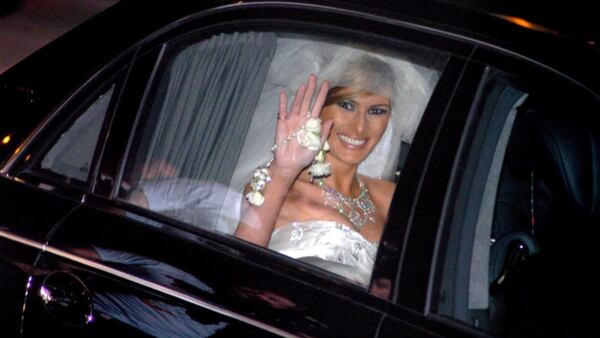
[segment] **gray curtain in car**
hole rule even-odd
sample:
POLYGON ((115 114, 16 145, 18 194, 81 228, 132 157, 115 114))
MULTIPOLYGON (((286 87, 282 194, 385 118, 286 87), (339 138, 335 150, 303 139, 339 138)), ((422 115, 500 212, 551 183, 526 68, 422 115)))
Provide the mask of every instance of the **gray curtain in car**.
POLYGON ((178 177, 197 180, 203 180, 228 184, 231 177, 264 83, 276 46, 275 34, 250 32, 245 33, 221 34, 186 48, 180 52, 171 64, 167 72, 168 82, 153 133, 149 141, 145 158, 145 164, 163 161, 177 168, 178 177))

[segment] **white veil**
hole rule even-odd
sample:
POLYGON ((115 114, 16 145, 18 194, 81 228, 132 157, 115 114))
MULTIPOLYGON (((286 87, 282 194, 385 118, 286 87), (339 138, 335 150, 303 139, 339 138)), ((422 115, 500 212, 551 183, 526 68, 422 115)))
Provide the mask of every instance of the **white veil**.
POLYGON ((285 38, 278 38, 276 52, 254 116, 245 140, 231 183, 232 188, 243 188, 251 174, 257 167, 267 162, 272 155, 269 150, 274 141, 274 134, 278 105, 278 93, 283 88, 290 98, 300 84, 305 83, 309 74, 315 74, 320 81, 326 79, 330 81, 332 86, 341 85, 339 81, 347 63, 363 55, 368 55, 384 61, 394 70, 395 85, 392 100, 392 117, 387 129, 379 144, 359 168, 360 173, 368 176, 385 179, 392 179, 396 170, 400 141, 411 143, 424 110, 439 75, 439 71, 423 67, 397 57, 386 56, 347 46, 342 46, 324 42, 285 38))
MULTIPOLYGON (((391 94, 392 106, 391 121, 379 144, 359 167, 359 172, 367 176, 390 180, 394 179, 401 141, 411 143, 424 110, 439 76, 440 71, 415 64, 398 55, 381 54, 350 46, 300 38, 278 37, 277 48, 252 121, 245 139, 230 185, 231 196, 226 201, 240 200, 240 194, 252 173, 257 167, 266 163, 272 156, 270 149, 273 144, 278 104, 279 93, 283 88, 291 98, 300 84, 305 83, 309 74, 315 74, 320 82, 325 79, 329 80, 332 87, 338 85, 347 64, 360 57, 367 55, 383 61, 389 65, 392 70, 395 85, 391 94)), ((223 209, 231 210, 231 205, 226 204, 223 209)), ((221 229, 227 231, 232 229, 221 229)))

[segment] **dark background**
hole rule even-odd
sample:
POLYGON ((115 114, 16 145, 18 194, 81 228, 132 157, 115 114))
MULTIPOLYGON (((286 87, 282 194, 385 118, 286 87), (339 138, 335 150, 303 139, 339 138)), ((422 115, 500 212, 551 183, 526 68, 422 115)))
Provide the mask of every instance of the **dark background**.
POLYGON ((0 0, 0 73, 20 60, 46 44, 102 10, 117 2, 119 0, 0 0))

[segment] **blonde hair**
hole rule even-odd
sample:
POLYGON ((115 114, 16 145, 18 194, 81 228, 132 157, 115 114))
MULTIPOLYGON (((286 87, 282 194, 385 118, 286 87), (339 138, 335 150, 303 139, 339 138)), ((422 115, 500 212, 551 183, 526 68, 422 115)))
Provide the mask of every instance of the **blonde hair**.
POLYGON ((353 95, 363 91, 387 97, 391 100, 394 99, 393 94, 397 85, 393 69, 388 63, 371 55, 363 54, 355 58, 348 61, 344 66, 343 70, 335 81, 334 86, 330 91, 330 96, 334 97, 339 91, 339 87, 353 88, 357 90, 351 93, 353 95))

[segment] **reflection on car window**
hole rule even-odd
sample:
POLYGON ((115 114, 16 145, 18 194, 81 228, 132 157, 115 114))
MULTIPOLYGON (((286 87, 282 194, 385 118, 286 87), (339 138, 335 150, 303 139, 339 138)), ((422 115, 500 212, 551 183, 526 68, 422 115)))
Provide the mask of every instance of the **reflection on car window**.
POLYGON ((552 90, 518 83, 523 81, 500 72, 490 79, 480 108, 481 114, 467 163, 465 172, 455 210, 445 255, 442 256, 436 312, 505 337, 591 337, 589 312, 583 310, 586 296, 596 285, 588 268, 594 264, 591 240, 598 234, 594 195, 598 188, 598 172, 588 169, 598 164, 598 145, 600 133, 592 121, 593 112, 597 111, 598 101, 567 86, 552 90))
POLYGON ((244 32, 216 35, 204 40, 185 40, 168 50, 143 112, 126 168, 119 196, 128 202, 197 227, 235 236, 322 268, 363 285, 368 284, 378 244, 398 175, 400 146, 411 142, 424 110, 446 60, 446 56, 406 48, 403 52, 375 51, 371 47, 309 36, 266 32, 244 32), (427 60, 416 64, 412 59, 427 60))
POLYGON ((94 155, 100 132, 115 86, 113 85, 104 93, 97 98, 75 121, 60 137, 41 161, 41 168, 68 178, 77 180, 83 182, 87 181, 89 175, 91 163, 94 155))

